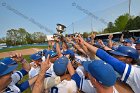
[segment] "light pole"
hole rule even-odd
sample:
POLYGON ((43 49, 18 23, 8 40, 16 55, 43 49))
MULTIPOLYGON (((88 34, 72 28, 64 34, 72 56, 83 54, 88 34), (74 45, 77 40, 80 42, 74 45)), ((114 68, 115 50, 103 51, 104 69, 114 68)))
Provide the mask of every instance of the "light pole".
POLYGON ((130 15, 131 11, 131 0, 129 0, 129 18, 131 14, 130 15))

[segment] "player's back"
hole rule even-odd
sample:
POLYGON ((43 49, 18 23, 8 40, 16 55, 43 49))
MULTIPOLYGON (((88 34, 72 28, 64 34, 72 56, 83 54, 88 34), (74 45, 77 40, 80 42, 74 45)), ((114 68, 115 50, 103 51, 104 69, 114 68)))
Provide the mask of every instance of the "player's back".
POLYGON ((68 80, 70 81, 66 80, 63 80, 61 83, 56 86, 51 88, 51 93, 77 93, 77 88, 76 84, 74 80, 68 80))

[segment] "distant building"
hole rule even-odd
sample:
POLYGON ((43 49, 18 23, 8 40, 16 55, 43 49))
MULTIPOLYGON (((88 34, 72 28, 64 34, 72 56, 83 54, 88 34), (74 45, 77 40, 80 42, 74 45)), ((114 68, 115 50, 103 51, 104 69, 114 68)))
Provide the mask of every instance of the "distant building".
MULTIPOLYGON (((115 32, 113 33, 108 33, 96 35, 96 38, 99 39, 108 39, 108 35, 113 34, 113 38, 114 38, 119 40, 122 34, 122 32, 115 32)), ((136 30, 129 30, 129 33, 124 34, 125 36, 125 38, 132 37, 139 37, 140 39, 140 29, 136 30), (126 36, 126 34, 127 34, 127 35, 126 36)))
POLYGON ((47 38, 45 39, 46 43, 47 41, 49 46, 53 46, 55 42, 54 41, 53 35, 48 35, 46 36, 47 38))
POLYGON ((53 35, 47 35, 45 41, 54 41, 53 35))
POLYGON ((6 48, 7 47, 6 43, 1 43, 0 45, 0 49, 6 48))

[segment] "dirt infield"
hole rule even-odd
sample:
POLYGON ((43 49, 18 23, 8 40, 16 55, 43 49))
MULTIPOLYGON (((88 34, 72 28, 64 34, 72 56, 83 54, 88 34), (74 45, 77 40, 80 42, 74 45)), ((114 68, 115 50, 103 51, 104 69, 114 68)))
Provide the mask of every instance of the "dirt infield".
POLYGON ((0 53, 0 58, 9 57, 9 55, 11 55, 17 53, 22 53, 22 55, 29 55, 37 52, 43 49, 33 48, 28 48, 30 49, 17 50, 8 52, 4 52, 0 53))

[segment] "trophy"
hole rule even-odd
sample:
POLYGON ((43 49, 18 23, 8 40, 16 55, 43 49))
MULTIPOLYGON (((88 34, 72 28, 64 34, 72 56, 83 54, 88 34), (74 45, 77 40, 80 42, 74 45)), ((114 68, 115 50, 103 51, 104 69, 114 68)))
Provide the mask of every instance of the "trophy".
POLYGON ((64 41, 63 38, 64 40, 62 32, 63 33, 65 30, 66 26, 65 26, 61 24, 57 24, 57 29, 56 27, 57 33, 54 34, 53 37, 57 37, 63 41, 64 41))
POLYGON ((56 29, 59 34, 62 34, 65 30, 66 26, 65 26, 61 24, 57 24, 57 28, 56 29))

